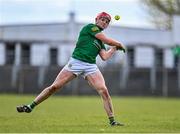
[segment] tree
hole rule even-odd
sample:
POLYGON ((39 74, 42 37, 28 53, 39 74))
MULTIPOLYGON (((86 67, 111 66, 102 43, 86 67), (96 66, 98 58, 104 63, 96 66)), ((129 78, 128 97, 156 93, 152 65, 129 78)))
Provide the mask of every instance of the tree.
POLYGON ((172 23, 173 15, 180 15, 180 0, 141 0, 142 4, 144 7, 148 12, 150 21, 155 24, 155 25, 157 28, 166 29, 171 29, 172 23))

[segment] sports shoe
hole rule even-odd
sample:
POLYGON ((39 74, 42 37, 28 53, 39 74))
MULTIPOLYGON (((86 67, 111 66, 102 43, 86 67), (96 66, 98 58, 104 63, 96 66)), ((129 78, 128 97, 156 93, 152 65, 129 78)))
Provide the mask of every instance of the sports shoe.
POLYGON ((114 121, 109 124, 112 126, 124 126, 124 124, 123 123, 119 123, 119 122, 114 121))
POLYGON ((30 113, 32 110, 29 105, 24 105, 20 106, 17 106, 16 108, 19 113, 23 112, 30 113))

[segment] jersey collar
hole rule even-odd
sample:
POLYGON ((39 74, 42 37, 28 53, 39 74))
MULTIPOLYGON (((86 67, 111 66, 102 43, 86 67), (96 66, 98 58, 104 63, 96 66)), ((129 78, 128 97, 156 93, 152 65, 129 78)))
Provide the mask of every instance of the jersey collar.
POLYGON ((99 31, 103 31, 103 29, 97 25, 96 26, 101 30, 99 31))

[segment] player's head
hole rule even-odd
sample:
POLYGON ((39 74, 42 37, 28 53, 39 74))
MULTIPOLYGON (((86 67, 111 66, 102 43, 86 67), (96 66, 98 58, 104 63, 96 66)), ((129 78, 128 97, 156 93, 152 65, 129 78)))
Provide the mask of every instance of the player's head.
POLYGON ((106 12, 103 12, 99 13, 95 19, 96 25, 97 25, 101 28, 103 29, 107 28, 111 20, 111 16, 107 13, 106 12))

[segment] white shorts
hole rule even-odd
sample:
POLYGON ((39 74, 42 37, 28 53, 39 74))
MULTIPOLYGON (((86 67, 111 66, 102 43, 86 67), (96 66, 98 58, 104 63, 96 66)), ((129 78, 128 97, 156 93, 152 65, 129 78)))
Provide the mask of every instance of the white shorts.
POLYGON ((71 58, 68 63, 67 63, 63 69, 67 70, 71 72, 77 76, 81 75, 81 77, 82 75, 85 79, 87 75, 94 73, 99 70, 96 64, 92 64, 78 60, 79 59, 75 59, 71 57, 71 58))

